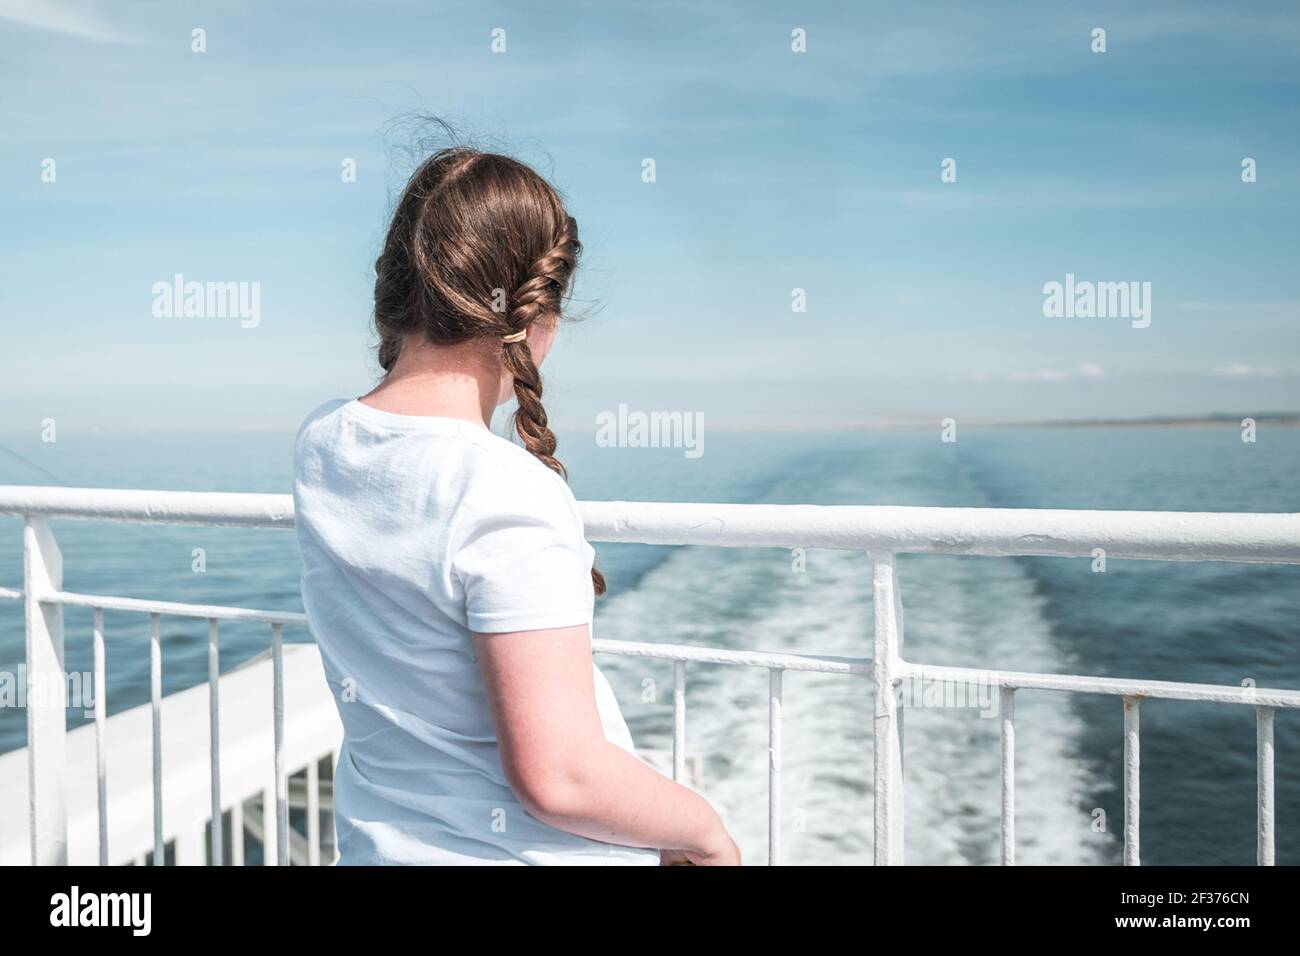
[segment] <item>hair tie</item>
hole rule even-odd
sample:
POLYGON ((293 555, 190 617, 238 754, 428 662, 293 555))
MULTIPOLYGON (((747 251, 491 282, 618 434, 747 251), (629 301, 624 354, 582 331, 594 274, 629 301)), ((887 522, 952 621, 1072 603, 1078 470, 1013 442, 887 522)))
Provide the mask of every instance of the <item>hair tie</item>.
POLYGON ((526 329, 508 335, 502 336, 501 341, 504 343, 513 343, 523 341, 526 337, 527 333, 526 329))

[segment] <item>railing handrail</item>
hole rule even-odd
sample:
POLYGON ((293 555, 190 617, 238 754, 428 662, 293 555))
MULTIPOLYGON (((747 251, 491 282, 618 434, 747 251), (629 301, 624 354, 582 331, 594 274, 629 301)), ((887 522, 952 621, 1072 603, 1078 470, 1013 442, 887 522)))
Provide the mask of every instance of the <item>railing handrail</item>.
MULTIPOLYGON (((938 553, 997 556, 1090 557, 1098 548, 1109 558, 1172 561, 1221 561, 1300 565, 1300 513, 1176 512, 936 507, 581 501, 587 535, 592 541, 735 547, 817 548, 905 553, 938 553)), ((0 486, 0 515, 29 516, 160 524, 292 529, 295 523, 292 496, 285 494, 127 490, 30 486, 0 486)))

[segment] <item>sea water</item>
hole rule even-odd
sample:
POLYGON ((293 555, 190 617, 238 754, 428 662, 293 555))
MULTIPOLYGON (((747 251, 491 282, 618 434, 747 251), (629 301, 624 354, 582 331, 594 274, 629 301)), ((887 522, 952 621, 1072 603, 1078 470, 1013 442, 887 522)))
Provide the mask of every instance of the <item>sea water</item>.
MULTIPOLYGON (((1300 428, 1264 428, 1252 445, 1229 427, 1000 429, 966 427, 957 443, 942 443, 935 431, 828 433, 710 433, 707 453, 692 460, 676 449, 602 447, 588 433, 561 435, 560 451, 580 498, 633 500, 1300 512, 1300 428)), ((899 561, 906 621, 905 657, 933 664, 1296 688, 1300 686, 1300 567, 1108 561, 1101 573, 1093 559, 902 556, 899 561)), ((869 560, 861 553, 598 545, 611 593, 597 603, 596 635, 603 638, 868 657, 872 627, 869 560)), ((1147 864, 1252 863, 1255 849, 1255 721, 1252 707, 1148 700, 1142 710, 1142 859, 1147 864)), ((1023 863, 1116 863, 1122 844, 1122 707, 1114 697, 1020 691, 1017 695, 1017 857, 1023 863)), ((297 545, 289 532, 56 522, 70 591, 299 611, 297 545)), ((862 678, 788 672, 784 677, 783 850, 788 863, 866 863, 871 857, 872 686, 862 678)), ((0 483, 273 492, 290 490, 291 434, 75 434, 63 428, 54 444, 30 435, 0 435, 0 483)), ((953 702, 921 689, 908 699, 906 718, 906 860, 917 863, 986 864, 998 861, 999 761, 997 716, 978 701, 953 702)), ((767 674, 764 670, 689 665, 687 750, 701 757, 703 791, 719 806, 751 863, 765 859, 767 812, 767 674)), ((639 747, 671 747, 672 663, 601 655, 599 663, 613 684, 639 747)), ((108 713, 148 701, 147 617, 110 612, 106 614, 108 713)), ((1277 862, 1300 864, 1300 713, 1277 713, 1277 862)), ((206 679, 206 622, 163 618, 164 691, 172 692, 206 679)), ((267 649, 269 627, 222 622, 223 671, 267 649)), ((0 671, 16 673, 23 657, 21 605, 0 601, 0 671)), ((21 527, 18 519, 0 519, 0 586, 21 587, 21 527)), ((65 610, 68 667, 90 671, 90 611, 65 610)), ((0 752, 24 745, 25 724, 21 709, 0 706, 0 752)), ((310 640, 304 629, 289 628, 285 640, 310 640)), ((86 720, 81 709, 69 712, 70 727, 86 720)))

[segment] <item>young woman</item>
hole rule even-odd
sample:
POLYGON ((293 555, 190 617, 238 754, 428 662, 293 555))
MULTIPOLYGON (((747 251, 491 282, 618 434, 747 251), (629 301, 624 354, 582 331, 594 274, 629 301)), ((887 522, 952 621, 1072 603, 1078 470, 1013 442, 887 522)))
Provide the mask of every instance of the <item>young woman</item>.
POLYGON ((527 166, 504 156, 456 148, 433 155, 412 177, 396 210, 376 268, 375 309, 383 383, 360 399, 334 401, 311 413, 296 441, 294 496, 303 562, 302 597, 346 731, 333 792, 342 864, 740 864, 738 850, 709 802, 640 761, 608 683, 592 663, 590 636, 594 596, 605 591, 542 406, 539 367, 551 348, 579 250, 577 228, 554 189, 527 166), (520 446, 490 432, 494 410, 513 395, 520 446))

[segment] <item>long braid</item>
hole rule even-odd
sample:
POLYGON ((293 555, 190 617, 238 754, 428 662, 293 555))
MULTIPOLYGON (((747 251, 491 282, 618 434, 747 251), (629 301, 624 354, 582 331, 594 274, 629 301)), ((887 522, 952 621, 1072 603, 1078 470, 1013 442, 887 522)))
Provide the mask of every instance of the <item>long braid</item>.
POLYGON ((505 368, 512 374, 517 407, 513 420, 515 429, 528 451, 548 468, 567 480, 567 472, 564 466, 555 456, 557 440, 548 423, 548 417, 542 402, 543 383, 526 341, 503 345, 505 368))
MULTIPOLYGON (((554 321, 558 316, 560 303, 574 269, 580 248, 575 220, 568 216, 563 233, 551 249, 534 263, 527 278, 515 292, 507 318, 508 332, 524 331, 532 321, 554 321)), ((513 420, 515 429, 527 450, 545 466, 567 480, 567 470, 555 456, 557 440, 548 423, 548 417, 542 401, 543 381, 526 340, 503 343, 503 363, 512 378, 517 407, 513 420)), ((595 594, 600 595, 607 590, 603 574, 593 566, 592 577, 595 594)))

